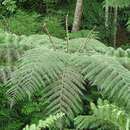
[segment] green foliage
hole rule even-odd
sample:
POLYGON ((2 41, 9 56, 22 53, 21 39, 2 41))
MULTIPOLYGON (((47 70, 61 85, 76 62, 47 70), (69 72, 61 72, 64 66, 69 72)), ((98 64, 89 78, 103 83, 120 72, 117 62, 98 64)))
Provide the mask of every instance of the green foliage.
POLYGON ((96 0, 93 0, 93 2, 89 1, 91 0, 86 0, 85 2, 84 0, 83 15, 83 19, 84 17, 83 21, 81 21, 83 25, 82 24, 83 28, 87 27, 85 28, 92 29, 93 27, 93 26, 97 25, 97 29, 101 31, 102 28, 103 30, 104 21, 105 23, 104 12, 102 6, 103 5, 96 0))
POLYGON ((26 103, 21 110, 22 113, 28 116, 28 115, 33 113, 34 112, 40 112, 41 110, 41 106, 45 105, 44 104, 44 100, 40 98, 39 99, 38 97, 37 102, 33 102, 33 100, 29 100, 27 105, 26 103))
POLYGON ((120 100, 120 103, 125 104, 126 104, 127 108, 130 104, 129 103, 129 93, 127 89, 129 88, 129 78, 128 78, 130 75, 129 71, 125 68, 113 57, 111 57, 103 55, 93 55, 89 57, 85 56, 84 57, 83 59, 80 57, 76 59, 78 61, 74 64, 77 64, 77 66, 82 66, 81 68, 82 72, 86 79, 88 79, 93 82, 93 84, 98 86, 101 91, 103 91, 103 94, 107 95, 109 98, 113 98, 115 100, 120 100), (86 58, 88 60, 83 60, 86 58), (123 102, 123 103, 121 102, 122 100, 123 102))
POLYGON ((57 121, 55 120, 59 120, 58 119, 63 117, 65 115, 62 113, 57 113, 57 114, 52 116, 51 114, 46 120, 43 121, 41 120, 40 119, 38 125, 33 124, 30 126, 26 125, 25 129, 24 127, 23 130, 40 130, 44 128, 53 128, 51 127, 55 124, 53 123, 57 121))
POLYGON ((130 31, 130 17, 127 23, 128 26, 127 27, 128 31, 130 31))
POLYGON ((7 98, 5 94, 8 89, 9 88, 5 88, 5 87, 1 82, 0 84, 0 98, 1 102, 0 109, 0 129, 3 130, 17 130, 21 129, 27 124, 37 123, 39 120, 40 119, 44 119, 45 117, 43 113, 44 101, 39 93, 36 95, 35 93, 35 97, 32 98, 32 99, 24 101, 25 102, 20 102, 20 103, 16 105, 14 109, 10 109, 7 98))
POLYGON ((51 35, 57 37, 61 38, 65 38, 66 33, 64 29, 65 28, 61 26, 61 21, 56 17, 50 16, 52 17, 45 17, 44 21, 47 23, 47 27, 51 35))
MULTIPOLYGON (((79 38, 83 38, 81 37, 85 38, 88 37, 86 38, 90 38, 92 37, 88 36, 90 32, 90 30, 80 30, 82 31, 74 32, 70 33, 69 36, 70 39, 79 38)), ((92 31, 92 36, 93 34, 92 38, 97 39, 99 39, 98 34, 98 32, 94 31, 93 33, 92 31)))
POLYGON ((113 7, 119 7, 120 8, 129 7, 130 3, 130 0, 124 0, 126 1, 122 0, 105 0, 108 6, 113 7))
MULTIPOLYGON (((97 0, 89 1, 91 0, 85 0, 84 3, 83 10, 83 14, 81 22, 81 25, 80 25, 83 30, 90 30, 96 25, 95 33, 96 32, 98 32, 98 37, 100 38, 97 38, 104 42, 104 44, 108 45, 107 44, 107 41, 109 38, 108 34, 107 36, 106 34, 106 30, 104 25, 105 23, 105 16, 104 18, 105 14, 104 12, 102 0, 100 2, 97 0)), ((109 20, 110 22, 110 19, 109 20)))
POLYGON ((130 47, 130 43, 123 45, 120 47, 125 50, 129 49, 130 47))
POLYGON ((18 35, 28 35, 33 34, 40 33, 44 32, 41 30, 43 30, 42 23, 40 20, 38 20, 40 17, 40 15, 36 13, 30 14, 32 13, 28 13, 20 10, 17 10, 16 14, 15 14, 11 16, 7 19, 1 19, 0 22, 1 22, 0 27, 1 28, 7 31, 9 31, 18 35))
POLYGON ((16 9, 17 5, 16 7, 16 1, 14 0, 3 0, 2 5, 3 5, 7 8, 5 9, 11 13, 13 13, 16 9))
POLYGON ((6 90, 7 92, 7 88, 5 88, 5 87, 1 82, 0 85, 0 99, 1 103, 0 108, 0 118, 1 116, 0 121, 0 129, 3 130, 16 130, 20 128, 24 123, 20 121, 20 118, 17 119, 18 115, 19 114, 15 111, 10 110, 8 104, 7 106, 7 101, 8 101, 6 96, 5 95, 6 90))
MULTIPOLYGON (((48 36, 37 35, 33 35, 26 38, 17 43, 28 43, 31 42, 31 44, 34 49, 25 52, 24 56, 20 59, 18 65, 18 69, 12 73, 8 86, 13 85, 13 87, 9 89, 7 93, 12 106, 21 100, 34 95, 41 90, 44 94, 45 103, 44 112, 46 116, 57 113, 61 112, 65 113, 64 121, 61 121, 61 127, 65 127, 70 126, 71 121, 78 115, 83 112, 83 102, 81 97, 85 97, 83 90, 85 90, 85 81, 88 80, 93 83, 91 84, 97 86, 101 94, 105 97, 107 97, 117 104, 122 106, 126 106, 125 109, 128 110, 130 105, 129 102, 130 98, 129 93, 129 78, 130 74, 128 68, 124 66, 124 61, 129 58, 129 50, 124 51, 120 48, 116 50, 112 48, 108 48, 97 40, 91 39, 90 40, 83 49, 83 52, 78 53, 78 50, 87 38, 82 38, 74 39, 69 41, 70 46, 70 54, 65 53, 66 46, 66 42, 62 40, 55 38, 53 39, 57 49, 55 52, 47 48, 51 48, 51 44, 49 42, 48 36), (59 43, 62 45, 58 48, 59 43), (120 100, 120 102, 116 101, 120 100)), ((31 103, 33 104, 27 105, 28 111, 23 108, 24 114, 29 114, 35 111, 39 111, 39 109, 34 109, 35 105, 38 106, 37 103, 31 103)), ((128 64, 125 62, 126 66, 128 64)), ((18 45, 24 45, 20 44, 18 45)))
POLYGON ((68 13, 68 26, 71 27, 72 27, 74 15, 75 7, 75 0, 73 1, 74 0, 70 1, 72 2, 68 1, 69 3, 68 4, 66 3, 65 5, 61 6, 60 5, 58 10, 55 11, 57 12, 54 11, 52 11, 56 13, 55 14, 58 19, 61 19, 62 23, 63 26, 64 24, 64 29, 66 24, 65 22, 66 22, 65 18, 68 13))
POLYGON ((91 105, 91 110, 92 108, 93 115, 82 115, 75 118, 75 122, 74 120, 77 129, 91 129, 95 128, 97 129, 101 128, 99 129, 116 130, 120 129, 123 130, 129 130, 130 126, 130 118, 128 114, 122 109, 115 105, 111 104, 107 101, 106 100, 102 101, 100 98, 98 101, 97 107, 94 103, 89 104, 91 105))
POLYGON ((16 85, 13 88, 7 92, 10 96, 10 100, 13 106, 18 100, 19 100, 25 97, 30 97, 32 94, 37 92, 38 90, 43 89, 43 91, 48 104, 46 108, 45 109, 47 114, 49 115, 53 113, 55 114, 61 112, 65 113, 67 118, 66 117, 66 122, 69 123, 69 121, 73 119, 75 115, 79 114, 82 110, 82 102, 80 98, 82 94, 81 88, 82 89, 84 89, 84 86, 82 85, 83 79, 82 75, 76 70, 75 70, 73 66, 72 68, 70 63, 72 63, 68 59, 68 55, 65 55, 60 52, 54 53, 56 52, 50 51, 49 50, 44 48, 39 48, 32 50, 28 51, 28 53, 25 53, 25 57, 24 57, 20 60, 25 64, 19 66, 19 71, 14 72, 12 76, 11 84, 12 83, 16 85), (30 79, 34 79, 34 83, 33 80, 28 80, 30 79), (25 73, 29 73, 26 76, 25 73), (40 59, 39 58, 39 54, 40 56, 41 54, 40 59), (37 64, 34 64, 34 60, 35 62, 37 64), (32 67, 29 66, 32 64, 32 67), (44 63, 46 60, 46 64, 44 63), (28 63, 30 64, 28 67, 28 63), (39 59, 38 61, 36 60, 39 59), (32 70, 29 69, 31 68, 32 70), (18 81, 21 80, 20 82, 18 81))

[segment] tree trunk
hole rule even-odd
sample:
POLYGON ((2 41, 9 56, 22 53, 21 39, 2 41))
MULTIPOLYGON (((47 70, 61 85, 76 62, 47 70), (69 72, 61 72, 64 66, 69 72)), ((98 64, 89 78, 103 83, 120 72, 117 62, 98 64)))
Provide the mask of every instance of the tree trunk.
POLYGON ((116 44, 117 32, 117 17, 118 11, 118 7, 115 7, 114 12, 114 46, 116 49, 116 44))
POLYGON ((109 8, 106 0, 105 14, 105 24, 106 30, 108 28, 108 24, 109 14, 109 8))
POLYGON ((75 12, 74 19, 73 23, 72 32, 75 32, 79 30, 79 26, 81 17, 82 16, 83 4, 84 0, 77 0, 75 12))
MULTIPOLYGON (((109 36, 109 31, 110 33, 109 26, 109 10, 108 1, 106 0, 105 3, 106 1, 105 6, 105 26, 106 38, 110 37, 109 36)), ((108 46, 110 45, 108 44, 107 44, 108 46)), ((108 43, 109 43, 109 42, 108 41, 108 43)))

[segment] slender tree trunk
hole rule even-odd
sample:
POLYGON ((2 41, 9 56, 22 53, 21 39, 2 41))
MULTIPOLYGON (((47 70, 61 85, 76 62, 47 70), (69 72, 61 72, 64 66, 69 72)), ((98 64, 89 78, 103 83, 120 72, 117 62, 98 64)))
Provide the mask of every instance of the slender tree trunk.
POLYGON ((107 1, 106 1, 105 14, 105 24, 106 30, 108 28, 108 24, 109 16, 109 7, 107 3, 107 1))
MULTIPOLYGON (((108 6, 108 1, 106 0, 106 3, 105 3, 105 31, 106 31, 106 38, 108 38, 109 37, 109 23, 108 23, 109 22, 109 6, 108 6)), ((108 42, 108 43, 110 43, 108 42)), ((109 45, 109 44, 108 45, 109 45)))
POLYGON ((118 11, 118 7, 115 7, 114 12, 114 46, 116 49, 116 44, 117 32, 117 19, 118 11))
POLYGON ((83 4, 84 0, 77 0, 75 12, 74 19, 73 23, 72 32, 75 32, 79 30, 79 26, 81 17, 82 16, 83 4))

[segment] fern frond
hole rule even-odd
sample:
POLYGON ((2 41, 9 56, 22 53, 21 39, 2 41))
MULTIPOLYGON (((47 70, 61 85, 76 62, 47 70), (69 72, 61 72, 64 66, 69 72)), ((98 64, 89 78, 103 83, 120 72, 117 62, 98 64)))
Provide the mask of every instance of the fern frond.
MULTIPOLYGON (((1 68, 0 66, 0 79, 3 83, 4 82, 9 78, 10 72, 12 72, 12 69, 10 68, 14 68, 15 65, 16 67, 16 62, 25 52, 26 51, 36 47, 43 46, 48 48, 52 48, 49 40, 47 35, 35 35, 27 36, 21 35, 23 36, 17 36, 17 35, 5 32, 1 32, 3 33, 0 33, 0 64, 4 64, 4 65, 9 67, 7 68, 8 67, 1 68), (7 71, 9 72, 7 76, 7 71)), ((56 38, 53 37, 53 39, 55 42, 58 47, 58 44, 61 43, 59 47, 56 48, 63 48, 62 45, 63 40, 56 38)))
POLYGON ((30 125, 32 126, 26 125, 26 127, 22 129, 24 130, 40 130, 44 128, 48 128, 52 127, 52 126, 56 120, 57 120, 63 117, 65 114, 61 113, 57 113, 56 115, 50 115, 47 119, 43 121, 44 120, 39 120, 39 121, 38 125, 34 124, 30 125))
POLYGON ((94 115, 90 115, 86 116, 85 115, 76 117, 74 121, 75 125, 77 129, 84 129, 91 128, 89 129, 96 128, 102 128, 102 129, 104 128, 112 130, 116 130, 120 129, 122 130, 126 130, 126 128, 130 128, 130 123, 127 123, 129 119, 128 114, 127 116, 127 112, 126 114, 125 111, 120 108, 119 107, 112 104, 109 104, 109 102, 105 100, 106 101, 102 101, 101 99, 98 100, 98 104, 97 106, 93 103, 91 103, 91 107, 93 114, 94 115))
POLYGON ((119 63, 114 57, 110 57, 103 55, 93 55, 91 56, 82 56, 76 59, 74 64, 77 66, 79 66, 80 69, 86 80, 87 79, 88 79, 93 82, 94 85, 97 85, 100 90, 106 95, 110 98, 112 98, 118 101, 119 99, 120 101, 122 100, 124 104, 127 104, 127 106, 130 106, 130 92, 129 94, 130 88, 130 72, 119 63))
MULTIPOLYGON (((15 91, 14 88, 19 88, 17 91, 20 91, 21 89, 25 90, 29 88, 26 86, 30 86, 30 87, 33 93, 34 92, 40 88, 44 86, 44 88, 47 84, 53 82, 51 81, 55 79, 59 76, 58 75, 64 67, 64 64, 62 60, 62 55, 63 54, 59 53, 56 55, 51 51, 47 49, 42 49, 38 48, 33 50, 27 51, 24 56, 19 60, 22 61, 18 68, 19 68, 17 71, 12 74, 12 77, 11 82, 15 85, 10 92, 11 92, 15 91), (61 59, 57 56, 57 55, 61 55, 61 59), (35 89, 32 87, 36 87, 35 89), (45 82, 42 81, 45 80, 45 82), (34 78, 34 82, 33 80, 34 78), (52 53, 49 53, 50 52, 52 53)), ((23 93, 22 97, 30 96, 30 93, 28 89, 27 92, 23 93)), ((67 56, 66 56, 63 57, 65 63, 67 59, 67 58, 67 56)))
MULTIPOLYGON (((94 39, 90 39, 86 44, 86 45, 83 51, 84 53, 88 52, 87 53, 92 51, 97 52, 105 52, 107 48, 104 44, 99 41, 94 39)), ((86 38, 75 38, 77 39, 73 39, 69 41, 70 43, 70 50, 72 53, 77 52, 78 52, 82 44, 84 44, 86 40, 86 38)))
POLYGON ((71 55, 61 52, 54 52, 48 49, 45 49, 45 47, 40 47, 26 52, 24 56, 20 60, 19 69, 14 72, 7 86, 13 85, 13 87, 8 90, 7 94, 9 95, 9 99, 11 103, 11 106, 15 104, 19 100, 23 99, 27 97, 31 97, 33 95, 38 91, 42 89, 45 94, 46 101, 50 103, 48 105, 45 109, 47 110, 47 114, 55 114, 61 112, 65 113, 67 118, 65 118, 69 124, 69 120, 74 118, 77 114, 81 113, 82 109, 83 109, 82 104, 81 95, 83 95, 82 90, 86 88, 83 85, 83 78, 82 76, 72 63, 71 56, 71 55))
POLYGON ((6 65, 4 66, 0 66, 0 82, 2 82, 6 84, 10 78, 11 77, 11 73, 16 69, 16 67, 12 65, 6 65))
POLYGON ((119 61, 121 64, 122 65, 129 70, 130 70, 130 49, 124 50, 121 48, 113 49, 115 48, 109 47, 108 46, 106 53, 105 51, 105 55, 115 57, 117 61, 119 61))
POLYGON ((49 104, 46 109, 48 115, 52 113, 56 113, 61 112, 65 113, 67 118, 66 119, 68 120, 66 120, 69 124, 69 121, 74 119, 75 115, 77 115, 82 112, 83 108, 82 100, 81 100, 80 96, 83 95, 81 89, 84 89, 84 87, 82 83, 83 82, 83 78, 82 75, 72 68, 70 67, 64 69, 59 79, 59 80, 56 81, 49 86, 47 87, 49 88, 45 89, 45 97, 47 97, 47 103, 49 103, 49 104))
MULTIPOLYGON (((4 33, 0 33, 0 59, 4 59, 0 61, 0 62, 4 61, 11 62, 9 61, 14 61, 16 60, 23 55, 26 50, 30 50, 30 49, 38 47, 44 45, 44 47, 46 46, 48 48, 52 48, 51 44, 50 43, 49 39, 47 35, 33 35, 27 36, 21 35, 23 36, 17 36, 17 35, 5 32, 4 33)), ((63 49, 63 40, 53 37, 52 37, 56 44, 56 47, 61 49, 62 47, 63 49), (62 44, 59 44, 60 43, 62 44)))
MULTIPOLYGON (((21 35, 23 36, 18 36, 14 34, 6 33, 0 33, 0 58, 5 57, 4 59, 7 59, 8 56, 11 59, 18 59, 21 55, 22 54, 27 50, 41 46, 47 47, 47 48, 51 49, 52 47, 49 39, 47 35, 33 35, 27 36, 21 35)), ((87 44, 83 51, 83 52, 87 53, 86 52, 94 51, 99 52, 106 52, 107 47, 102 43, 99 41, 94 39, 90 39, 87 43, 87 44)), ((86 38, 78 38, 70 40, 70 51, 71 53, 75 53, 75 52, 79 51, 80 47, 86 40, 86 38)), ((65 52, 66 48, 66 41, 53 37, 52 38, 53 42, 54 41, 57 50, 61 50, 65 52)))

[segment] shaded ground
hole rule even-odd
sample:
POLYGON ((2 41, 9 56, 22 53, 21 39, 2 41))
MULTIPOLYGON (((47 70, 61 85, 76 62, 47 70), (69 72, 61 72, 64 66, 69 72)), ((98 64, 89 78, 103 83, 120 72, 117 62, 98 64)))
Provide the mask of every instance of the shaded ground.
POLYGON ((117 36, 117 46, 126 45, 126 44, 130 44, 130 32, 127 31, 123 29, 121 30, 119 30, 117 36))

